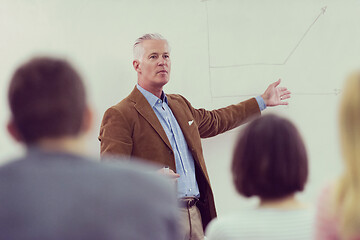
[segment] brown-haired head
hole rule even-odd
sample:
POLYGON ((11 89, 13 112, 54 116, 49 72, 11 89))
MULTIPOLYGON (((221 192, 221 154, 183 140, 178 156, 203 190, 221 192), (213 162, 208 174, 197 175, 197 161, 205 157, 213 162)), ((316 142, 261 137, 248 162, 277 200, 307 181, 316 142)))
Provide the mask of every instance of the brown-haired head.
POLYGON ((74 136, 80 133, 82 128, 84 113, 86 109, 86 98, 85 89, 81 78, 75 69, 66 61, 61 59, 46 57, 38 57, 32 59, 19 67, 15 72, 11 80, 8 92, 8 96, 10 108, 12 115, 12 123, 16 129, 20 140, 28 145, 36 142, 44 138, 57 138, 67 136, 74 136))
POLYGON ((232 166, 232 172, 233 178, 237 191, 242 195, 246 197, 257 196, 263 199, 278 199, 303 190, 308 176, 308 162, 306 150, 300 134, 294 125, 288 120, 278 116, 269 114, 255 120, 250 123, 244 128, 237 141, 233 157, 232 166))

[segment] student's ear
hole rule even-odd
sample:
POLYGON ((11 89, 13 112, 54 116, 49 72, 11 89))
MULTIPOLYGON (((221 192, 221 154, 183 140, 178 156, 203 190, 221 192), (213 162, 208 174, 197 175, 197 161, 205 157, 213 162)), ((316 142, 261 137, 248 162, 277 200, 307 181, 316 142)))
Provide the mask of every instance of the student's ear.
POLYGON ((94 115, 92 110, 87 106, 86 107, 84 111, 82 126, 82 131, 85 133, 89 132, 91 130, 93 123, 93 119, 94 115))
POLYGON ((140 62, 139 60, 134 60, 133 62, 133 66, 136 72, 141 73, 140 62))
POLYGON ((14 122, 12 118, 11 121, 10 119, 7 125, 7 130, 13 139, 18 142, 21 143, 23 142, 23 140, 20 133, 19 132, 18 128, 17 128, 15 123, 14 122))

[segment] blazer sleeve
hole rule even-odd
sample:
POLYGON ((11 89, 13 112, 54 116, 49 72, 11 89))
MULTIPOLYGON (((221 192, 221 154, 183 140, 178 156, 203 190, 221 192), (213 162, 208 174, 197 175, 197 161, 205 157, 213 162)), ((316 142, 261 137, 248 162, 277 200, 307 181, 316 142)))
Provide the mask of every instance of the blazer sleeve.
POLYGON ((191 106, 190 102, 181 96, 194 116, 194 119, 198 126, 199 133, 201 138, 206 138, 215 136, 219 134, 227 131, 239 126, 247 122, 252 119, 261 115, 260 109, 257 102, 255 98, 252 98, 248 100, 226 107, 210 111, 203 109, 196 109, 191 106))
POLYGON ((118 110, 114 107, 110 107, 104 114, 100 129, 100 133, 98 138, 100 142, 100 149, 101 155, 121 155, 130 158, 132 151, 133 146, 132 133, 132 124, 125 115, 124 112, 118 110))

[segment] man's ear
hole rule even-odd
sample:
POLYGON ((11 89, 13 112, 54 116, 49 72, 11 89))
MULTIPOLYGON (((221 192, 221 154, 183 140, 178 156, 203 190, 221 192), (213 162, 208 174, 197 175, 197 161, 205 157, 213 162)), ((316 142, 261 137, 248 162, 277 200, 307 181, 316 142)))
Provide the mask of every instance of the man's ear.
POLYGON ((134 60, 133 62, 133 66, 136 72, 141 73, 140 62, 139 60, 134 60))
POLYGON ((10 119, 7 125, 7 129, 12 138, 16 141, 20 143, 24 142, 23 141, 23 140, 20 133, 19 132, 18 128, 17 128, 15 123, 14 122, 12 118, 11 121, 10 119))
POLYGON ((93 123, 93 112, 87 105, 84 111, 82 126, 82 132, 85 133, 89 132, 91 130, 93 123))

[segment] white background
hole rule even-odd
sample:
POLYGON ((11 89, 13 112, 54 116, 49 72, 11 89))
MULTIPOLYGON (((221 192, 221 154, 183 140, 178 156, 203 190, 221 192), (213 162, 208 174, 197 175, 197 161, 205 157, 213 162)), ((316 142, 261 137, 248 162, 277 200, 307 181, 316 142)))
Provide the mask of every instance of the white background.
MULTIPOLYGON (((165 92, 182 94, 196 107, 210 109, 219 108, 261 94, 271 82, 281 78, 283 86, 287 86, 293 93, 287 107, 268 108, 264 113, 278 113, 291 119, 298 127, 302 134, 308 150, 311 172, 306 190, 298 196, 306 202, 313 203, 316 199, 318 192, 326 182, 336 177, 341 171, 341 159, 338 145, 337 122, 337 110, 343 81, 348 73, 360 65, 360 1, 356 0, 305 0, 301 1, 289 0, 210 0, 206 1, 194 0, 173 1, 169 0, 146 1, 142 0, 74 0, 70 1, 26 0, 0 0, 0 87, 1 91, 0 114, 0 162, 4 163, 23 152, 22 148, 9 138, 5 126, 10 114, 7 105, 7 87, 14 69, 21 63, 36 55, 51 55, 68 58, 85 77, 90 103, 95 112, 95 125, 88 139, 89 152, 95 156, 99 155, 98 131, 104 111, 128 95, 136 83, 136 74, 132 67, 132 44, 137 37, 149 32, 159 32, 169 40, 171 46, 172 70, 170 83, 164 88, 165 92)), ((214 192, 219 216, 252 205, 257 201, 240 198, 234 190, 229 169, 237 129, 210 139, 203 140, 203 149, 214 192)))

